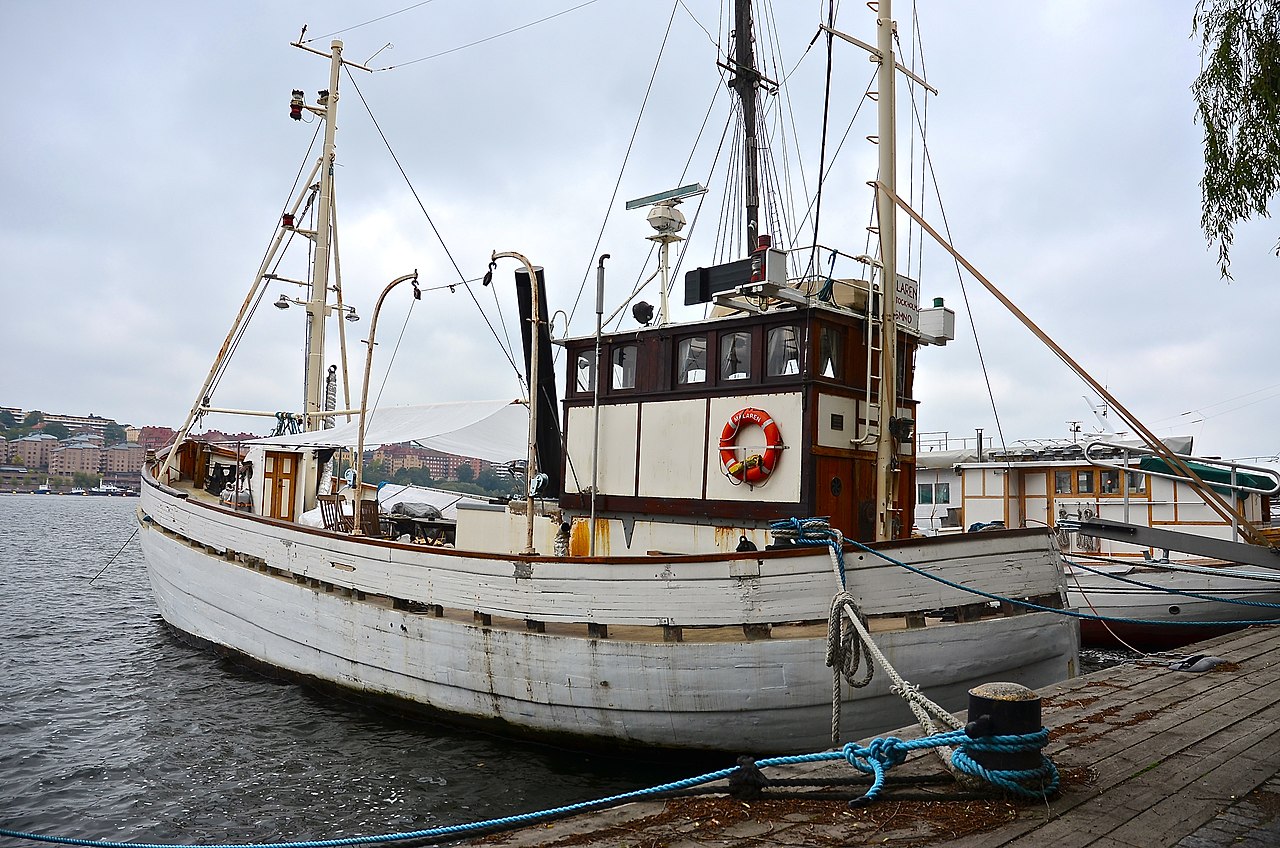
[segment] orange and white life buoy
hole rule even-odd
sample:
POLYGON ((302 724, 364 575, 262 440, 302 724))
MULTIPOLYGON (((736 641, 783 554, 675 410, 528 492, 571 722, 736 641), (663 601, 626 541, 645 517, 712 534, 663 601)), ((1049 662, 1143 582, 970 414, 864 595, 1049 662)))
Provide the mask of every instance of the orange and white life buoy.
POLYGON ((722 430, 719 445, 720 456, 724 473, 732 479, 752 485, 759 485, 766 481, 775 468, 782 449, 782 438, 779 428, 770 415, 763 410, 747 407, 733 414, 722 430), (761 428, 765 436, 766 446, 762 454, 753 454, 740 459, 736 441, 739 431, 744 422, 753 423, 761 428))

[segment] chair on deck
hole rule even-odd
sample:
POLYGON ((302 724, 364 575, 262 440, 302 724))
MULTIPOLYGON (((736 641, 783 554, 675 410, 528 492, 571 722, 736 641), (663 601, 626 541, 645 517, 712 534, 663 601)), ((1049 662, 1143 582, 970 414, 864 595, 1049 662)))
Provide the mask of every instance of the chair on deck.
POLYGON ((360 531, 362 535, 377 538, 388 538, 388 534, 384 530, 377 500, 360 500, 359 504, 360 510, 360 531))
POLYGON ((352 529, 352 519, 344 514, 342 508, 342 496, 334 494, 328 495, 321 494, 317 496, 321 511, 321 516, 325 529, 336 532, 350 533, 352 529))

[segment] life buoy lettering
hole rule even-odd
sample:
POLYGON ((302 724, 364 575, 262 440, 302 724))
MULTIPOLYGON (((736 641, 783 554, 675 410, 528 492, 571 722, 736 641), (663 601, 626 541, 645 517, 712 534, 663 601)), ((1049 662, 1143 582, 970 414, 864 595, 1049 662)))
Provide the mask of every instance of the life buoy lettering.
POLYGON ((733 414, 723 429, 719 444, 720 456, 724 473, 732 479, 752 485, 759 485, 766 481, 772 473, 782 450, 782 438, 778 426, 767 412, 754 408, 745 408, 733 414), (762 454, 752 454, 740 459, 736 441, 743 422, 756 424, 764 433, 766 446, 762 454))

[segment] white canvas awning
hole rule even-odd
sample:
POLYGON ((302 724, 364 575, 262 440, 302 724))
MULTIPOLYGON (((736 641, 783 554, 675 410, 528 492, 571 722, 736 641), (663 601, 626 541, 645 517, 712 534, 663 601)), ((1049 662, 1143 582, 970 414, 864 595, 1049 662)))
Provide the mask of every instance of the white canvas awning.
MULTIPOLYGON (((368 448, 389 444, 413 443, 446 453, 478 458, 493 462, 504 462, 525 457, 528 449, 528 413, 525 404, 508 400, 466 401, 399 407, 384 407, 371 411, 367 417, 364 444, 368 448)), ((303 448, 356 448, 358 441, 358 420, 354 417, 350 423, 341 423, 333 428, 288 435, 272 436, 254 440, 251 444, 303 448)))

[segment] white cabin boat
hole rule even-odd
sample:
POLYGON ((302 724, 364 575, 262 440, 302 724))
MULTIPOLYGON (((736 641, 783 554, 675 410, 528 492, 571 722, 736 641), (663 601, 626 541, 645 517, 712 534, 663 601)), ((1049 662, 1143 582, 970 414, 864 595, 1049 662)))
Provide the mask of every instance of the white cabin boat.
MULTIPOLYGON (((831 602, 841 586, 827 546, 772 545, 770 521, 814 516, 891 558, 991 596, 1060 609, 1066 602, 1065 574, 1051 534, 1042 528, 931 539, 909 539, 915 484, 913 372, 917 347, 930 341, 932 315, 899 325, 882 280, 896 280, 894 206, 881 202, 879 258, 855 265, 870 276, 826 280, 834 295, 787 273, 787 252, 766 244, 753 218, 747 227, 754 254, 686 276, 687 299, 721 304, 707 320, 672 324, 665 306, 637 328, 566 339, 563 404, 552 372, 543 276, 528 265, 517 274, 526 332, 526 366, 536 402, 448 404, 360 413, 355 424, 322 427, 339 413, 323 400, 324 320, 312 321, 302 430, 259 439, 230 461, 188 436, 195 421, 216 412, 211 388, 224 363, 217 359, 172 450, 153 458, 144 470, 139 535, 163 620, 185 635, 289 674, 511 732, 593 743, 766 753, 821 749, 830 744, 832 670, 825 665, 831 602), (362 488, 349 522, 331 494, 329 460, 338 451, 406 441, 500 461, 527 455, 530 497, 508 503, 458 505, 453 547, 386 538, 362 488), (319 506, 328 513, 319 529, 300 520, 319 506), (233 481, 206 492, 213 472, 233 481)), ((893 666, 937 702, 955 710, 974 684, 997 680, 1041 686, 1076 673, 1078 633, 1072 618, 975 595, 845 545, 846 585, 893 666)), ((333 166, 316 168, 317 189, 296 198, 272 248, 301 232, 316 250, 308 313, 318 319, 340 310, 327 303, 333 166), (309 230, 299 220, 307 208, 320 210, 309 230)), ((842 736, 851 739, 901 726, 912 716, 881 673, 865 688, 843 691, 842 736)), ((892 152, 893 54, 889 2, 881 1, 881 149, 892 152)), ((329 87, 316 105, 293 102, 326 122, 322 162, 331 162, 342 42, 334 41, 329 87)), ((681 239, 673 199, 658 198, 652 214, 666 282, 666 246, 681 239)), ((746 99, 761 81, 742 38, 736 84, 746 99)), ((245 304, 274 282, 266 259, 245 304)), ((886 191, 892 192, 892 166, 881 165, 886 191)))
MULTIPOLYGON (((1280 604, 1280 558, 1265 548, 1245 543, 1240 529, 1214 511, 1199 488, 1139 442, 1100 434, 1083 438, 1023 441, 1000 449, 985 443, 980 452, 973 440, 945 444, 934 439, 937 450, 919 453, 916 530, 931 534, 982 531, 992 527, 1050 526, 1068 563, 1068 598, 1081 612, 1130 621, 1081 621, 1083 643, 1094 646, 1177 647, 1243 626, 1214 626, 1210 622, 1244 622, 1280 619, 1276 607, 1252 606, 1239 601, 1280 604)), ((1171 437, 1163 442, 1201 477, 1235 502, 1243 518, 1261 527, 1264 535, 1280 541, 1280 477, 1268 468, 1194 457, 1191 437, 1171 437)))

